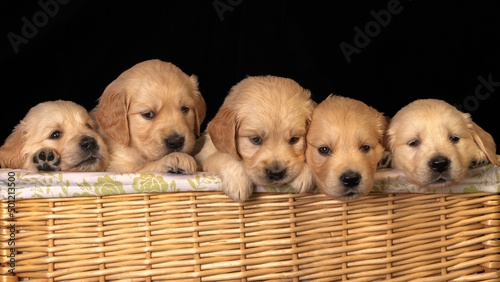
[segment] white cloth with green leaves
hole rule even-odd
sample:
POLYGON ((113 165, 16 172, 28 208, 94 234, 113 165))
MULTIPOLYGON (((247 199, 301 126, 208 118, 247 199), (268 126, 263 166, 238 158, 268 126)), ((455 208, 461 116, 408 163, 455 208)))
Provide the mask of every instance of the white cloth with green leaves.
MULTIPOLYGON (((188 191, 221 191, 221 179, 205 172, 199 172, 193 175, 164 174, 156 173, 120 173, 98 172, 85 173, 67 172, 37 173, 24 170, 18 170, 0 169, 0 192, 3 199, 8 199, 9 195, 15 195, 15 199, 46 198, 92 196, 153 192, 158 192, 162 193, 188 191)), ((407 182, 403 173, 395 169, 383 169, 376 172, 373 192, 392 193, 470 193, 477 192, 500 193, 500 168, 490 164, 479 167, 470 170, 466 179, 457 185, 441 189, 420 189, 416 186, 407 182)), ((281 192, 286 193, 295 192, 288 185, 276 188, 266 187, 256 187, 254 192, 281 192)))

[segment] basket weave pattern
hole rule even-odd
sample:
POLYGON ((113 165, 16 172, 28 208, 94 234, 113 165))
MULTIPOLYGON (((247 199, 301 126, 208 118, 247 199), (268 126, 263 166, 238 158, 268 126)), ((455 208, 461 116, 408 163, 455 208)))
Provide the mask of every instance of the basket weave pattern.
POLYGON ((257 193, 247 202, 241 204, 233 202, 220 192, 181 192, 157 194, 139 194, 93 197, 20 200, 16 202, 15 221, 11 221, 6 212, 7 201, 2 201, 1 249, 2 255, 1 281, 15 281, 19 278, 30 278, 42 281, 102 281, 132 279, 136 281, 174 280, 181 281, 364 281, 500 281, 500 194, 371 194, 351 203, 342 203, 319 194, 289 194, 257 193), (8 273, 8 227, 14 222, 16 226, 16 254, 15 277, 8 273))

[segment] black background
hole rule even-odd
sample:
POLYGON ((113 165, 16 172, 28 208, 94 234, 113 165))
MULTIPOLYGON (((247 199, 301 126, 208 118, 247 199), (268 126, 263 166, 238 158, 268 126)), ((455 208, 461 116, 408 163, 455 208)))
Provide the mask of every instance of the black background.
POLYGON ((51 0, 29 1, 2 0, 0 6, 2 92, 0 118, 2 142, 31 107, 42 101, 61 99, 75 101, 91 111, 105 87, 123 71, 141 61, 156 58, 174 63, 188 74, 196 74, 199 78, 201 92, 207 102, 208 110, 204 125, 215 115, 230 87, 248 75, 274 75, 292 78, 312 92, 314 101, 320 102, 331 93, 359 99, 390 116, 394 115, 397 110, 415 99, 424 98, 443 99, 471 114, 475 121, 500 141, 498 96, 500 80, 500 1, 395 1, 252 1, 248 0, 170 1, 68 1, 64 4, 51 0), (363 31, 367 27, 372 35, 359 52, 351 54, 349 64, 339 45, 343 42, 356 48, 356 27, 363 31), (375 23, 374 13, 382 13, 394 4, 399 12, 391 15, 384 27, 375 23), (481 84, 480 77, 497 83, 488 89, 481 84), (9 37, 24 36, 24 42, 13 44, 9 37), (35 26, 35 30, 26 27, 26 20, 35 26), (478 86, 481 96, 475 97, 478 86))

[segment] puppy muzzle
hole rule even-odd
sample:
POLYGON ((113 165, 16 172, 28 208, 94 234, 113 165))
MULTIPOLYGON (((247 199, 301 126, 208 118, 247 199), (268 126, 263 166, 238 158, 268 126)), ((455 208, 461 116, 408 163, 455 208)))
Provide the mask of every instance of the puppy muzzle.
POLYGON ((342 192, 343 197, 347 198, 351 198, 356 196, 359 195, 360 191, 359 186, 361 182, 362 178, 361 174, 358 172, 349 170, 349 171, 344 172, 339 178, 339 180, 343 187, 343 194, 342 192))
POLYGON ((86 136, 82 138, 79 143, 80 148, 85 152, 89 152, 94 153, 99 151, 99 146, 97 143, 96 139, 90 136, 86 136))
POLYGON ((277 168, 273 169, 267 169, 265 170, 267 178, 272 181, 278 181, 282 179, 286 176, 287 169, 285 168, 277 168))
POLYGON ((449 169, 451 163, 450 159, 444 156, 438 156, 431 159, 428 164, 431 170, 438 173, 442 173, 441 174, 445 172, 449 169))
POLYGON ((428 185, 433 186, 440 187, 438 186, 443 186, 453 181, 453 180, 450 174, 450 171, 452 163, 448 157, 441 155, 433 157, 429 160, 428 164, 429 172, 429 176, 427 182, 428 185))
POLYGON ((181 135, 177 134, 172 134, 174 135, 166 136, 168 137, 164 139, 165 148, 166 147, 169 153, 174 152, 178 152, 182 151, 183 148, 185 143, 185 137, 181 135))
POLYGON ((103 157, 100 151, 100 147, 97 141, 94 137, 90 136, 85 136, 80 139, 79 146, 81 152, 79 158, 78 156, 78 161, 69 160, 69 163, 74 163, 73 167, 84 171, 88 170, 92 170, 95 166, 99 164, 103 161, 103 157))

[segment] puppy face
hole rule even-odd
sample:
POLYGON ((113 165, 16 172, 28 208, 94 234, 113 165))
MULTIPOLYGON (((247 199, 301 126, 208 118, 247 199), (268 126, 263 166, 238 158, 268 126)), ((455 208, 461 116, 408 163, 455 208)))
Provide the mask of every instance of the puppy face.
POLYGON ((111 139, 110 149, 115 150, 121 147, 133 148, 135 156, 145 162, 156 160, 172 152, 190 153, 195 143, 196 135, 199 135, 200 126, 205 116, 206 104, 198 90, 197 78, 193 76, 188 76, 173 64, 155 60, 150 60, 138 64, 123 73, 106 88, 100 99, 96 114, 96 118, 104 135, 111 139))
POLYGON ((315 176, 316 183, 323 193, 328 196, 343 200, 351 200, 368 193, 373 185, 374 174, 378 163, 382 157, 384 149, 382 145, 383 137, 387 122, 381 113, 359 101, 337 96, 330 96, 318 106, 314 112, 312 120, 307 136, 308 145, 306 155, 307 162, 315 176))
POLYGON ((452 106, 441 100, 428 99, 414 101, 400 110, 391 121, 387 134, 387 145, 392 154, 392 165, 405 173, 409 181, 422 187, 441 188, 460 182, 466 175, 468 168, 472 165, 485 163, 489 160, 498 165, 495 155, 496 148, 492 137, 473 122, 468 114, 462 113, 452 106))
POLYGON ((54 153, 61 160, 57 165, 59 170, 66 171, 104 171, 107 164, 108 155, 106 146, 101 138, 92 128, 96 128, 96 124, 84 108, 72 102, 66 101, 53 101, 41 103, 31 109, 26 116, 14 130, 0 149, 0 159, 2 167, 31 169, 34 156, 39 150, 46 149, 54 153))
POLYGON ((217 150, 231 154, 234 158, 243 161, 246 173, 254 184, 266 186, 278 186, 292 181, 301 171, 304 165, 305 137, 313 109, 313 103, 310 99, 310 92, 304 89, 291 79, 269 76, 263 77, 248 77, 233 87, 217 115, 208 125, 208 132, 217 150))

